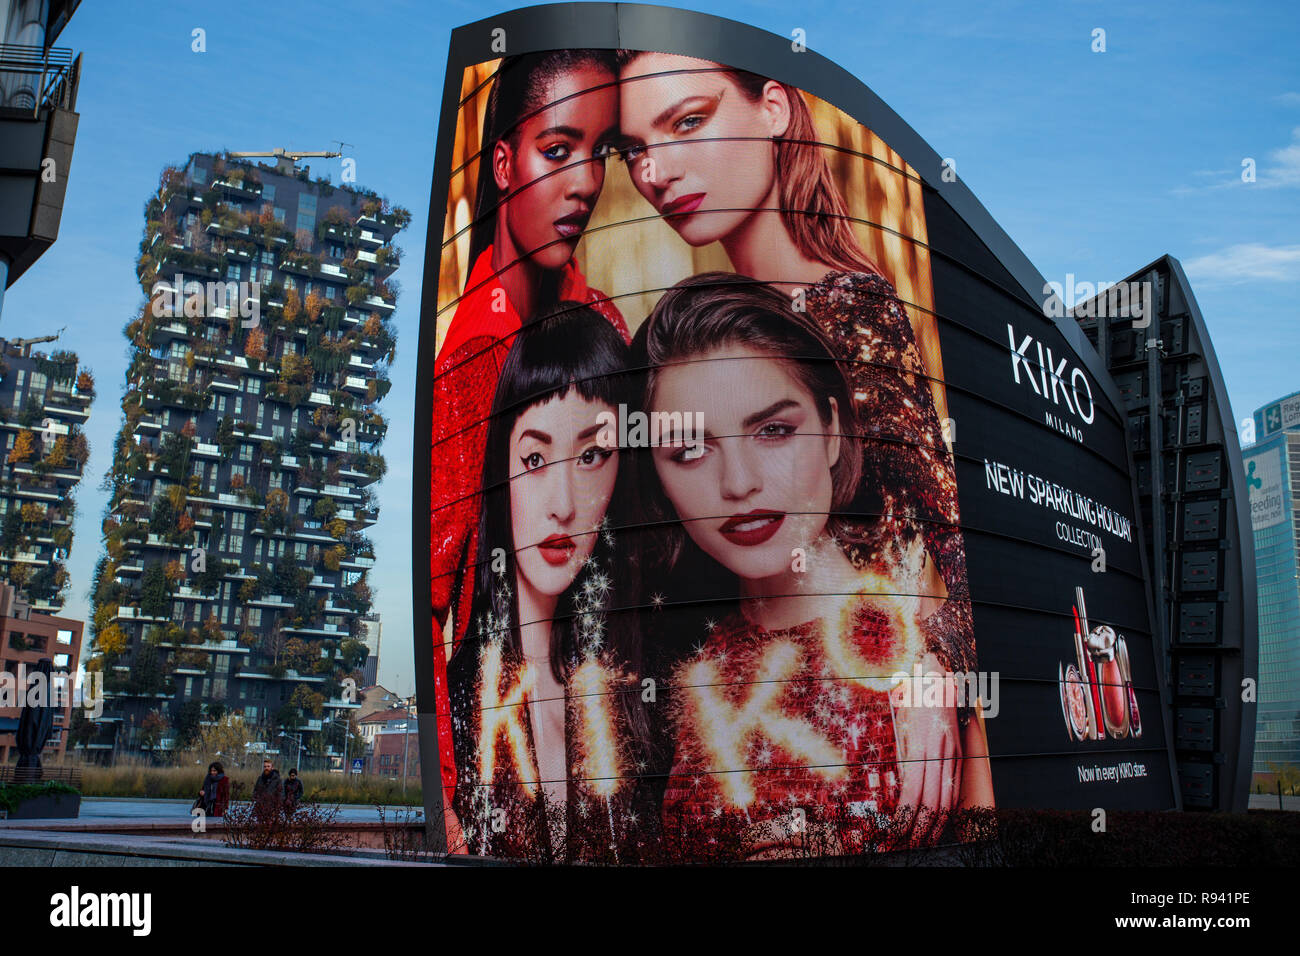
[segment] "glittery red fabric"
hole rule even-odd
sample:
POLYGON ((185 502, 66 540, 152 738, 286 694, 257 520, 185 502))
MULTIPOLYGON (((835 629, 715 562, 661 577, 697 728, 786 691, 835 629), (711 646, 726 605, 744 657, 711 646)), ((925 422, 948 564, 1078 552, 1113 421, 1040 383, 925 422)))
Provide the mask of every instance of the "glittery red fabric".
MULTIPOLYGON (((477 547, 479 496, 488 420, 499 374, 521 322, 491 267, 493 248, 489 246, 474 264, 435 365, 432 403, 430 532, 431 600, 435 630, 434 678, 442 778, 449 803, 456 782, 447 681, 446 652, 442 635, 449 613, 454 623, 453 648, 465 636, 472 597, 472 573, 477 547)), ((559 300, 584 302, 606 317, 627 341, 630 337, 624 319, 606 295, 590 288, 572 260, 562 270, 559 300)))
MULTIPOLYGON (((676 667, 672 686, 677 736, 676 754, 663 805, 667 822, 681 814, 702 819, 729 811, 744 810, 751 820, 786 819, 794 807, 810 813, 817 808, 843 807, 849 814, 867 817, 871 812, 890 813, 897 808, 900 785, 895 727, 888 691, 841 674, 827 651, 822 622, 810 622, 787 629, 765 631, 738 613, 728 617, 711 632, 697 654, 676 667)), ((864 600, 854 608, 852 633, 830 637, 850 641, 858 658, 887 670, 897 647, 887 614, 864 600)))

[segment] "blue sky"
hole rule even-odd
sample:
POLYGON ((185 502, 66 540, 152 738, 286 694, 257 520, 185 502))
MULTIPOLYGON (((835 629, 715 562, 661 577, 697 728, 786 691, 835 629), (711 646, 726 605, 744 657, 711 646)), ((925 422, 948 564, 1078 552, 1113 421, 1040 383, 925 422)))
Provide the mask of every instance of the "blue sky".
MULTIPOLYGON (((785 36, 802 27, 809 46, 857 75, 958 169, 958 174, 1049 281, 1116 281, 1166 252, 1183 261, 1215 342, 1238 421, 1272 398, 1300 389, 1300 8, 1292 2, 1134 4, 1094 2, 909 2, 699 2, 691 8, 744 21, 785 36), (1255 159, 1256 182, 1240 180, 1244 158, 1255 159), (1106 52, 1091 51, 1096 28, 1105 30, 1106 52)), ((120 330, 141 303, 133 267, 143 224, 142 209, 163 167, 199 150, 333 149, 337 140, 351 144, 359 181, 413 211, 399 280, 404 290, 395 317, 400 343, 384 411, 390 420, 373 581, 385 626, 380 682, 403 693, 413 691, 410 578, 411 445, 418 307, 438 107, 450 29, 518 5, 463 2, 231 2, 222 4, 87 1, 58 41, 84 54, 79 129, 59 241, 6 295, 0 334, 13 338, 69 329, 59 345, 74 348, 96 373, 99 394, 88 425, 93 451, 80 494, 68 616, 85 617, 105 497, 97 488, 110 460, 127 353, 120 330), (191 30, 206 29, 207 53, 191 52, 191 30)), ((317 160, 311 174, 339 178, 338 160, 317 160)))

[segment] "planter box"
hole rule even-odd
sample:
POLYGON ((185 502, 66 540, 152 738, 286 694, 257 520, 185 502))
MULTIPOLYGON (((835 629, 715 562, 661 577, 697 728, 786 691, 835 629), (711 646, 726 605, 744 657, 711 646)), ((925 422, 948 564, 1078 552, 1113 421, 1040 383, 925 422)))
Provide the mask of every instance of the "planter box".
POLYGON ((54 793, 26 800, 8 813, 8 820, 68 818, 78 818, 81 799, 80 793, 54 793))

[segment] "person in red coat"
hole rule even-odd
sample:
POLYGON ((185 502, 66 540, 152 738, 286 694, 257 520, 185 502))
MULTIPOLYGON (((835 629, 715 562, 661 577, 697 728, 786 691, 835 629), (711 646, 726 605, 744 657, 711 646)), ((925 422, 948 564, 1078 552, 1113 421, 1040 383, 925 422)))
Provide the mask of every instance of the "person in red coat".
POLYGON ((499 373, 518 330, 561 300, 588 304, 609 321, 627 342, 630 338, 623 317, 605 295, 589 288, 572 258, 604 184, 604 162, 617 138, 618 100, 614 61, 602 51, 564 50, 503 59, 493 83, 484 118, 478 193, 470 243, 471 271, 435 364, 431 448, 431 601, 435 628, 434 672, 439 749, 445 804, 449 809, 456 781, 447 681, 447 659, 466 633, 471 596, 487 421, 499 373), (443 638, 451 619, 451 645, 443 638))
POLYGON ((201 787, 199 797, 200 805, 207 816, 223 817, 229 802, 230 782, 220 762, 214 762, 209 765, 208 772, 201 787))

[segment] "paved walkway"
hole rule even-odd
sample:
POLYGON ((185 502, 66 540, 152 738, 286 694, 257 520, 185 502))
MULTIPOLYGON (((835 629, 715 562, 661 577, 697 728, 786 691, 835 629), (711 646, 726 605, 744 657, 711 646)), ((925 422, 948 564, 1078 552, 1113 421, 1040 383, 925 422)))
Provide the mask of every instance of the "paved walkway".
MULTIPOLYGON (((52 824, 67 823, 92 824, 97 823, 123 824, 128 823, 189 823, 192 801, 180 799, 114 798, 82 797, 79 818, 48 821, 52 824)), ((356 823, 377 823, 381 820, 375 805, 342 805, 335 819, 339 822, 356 823)), ((413 814, 423 808, 407 808, 390 806, 385 808, 386 819, 391 823, 397 820, 414 820, 413 814)), ((11 825, 28 827, 39 825, 40 821, 20 820, 8 821, 0 819, 0 828, 11 825)))
POLYGON ((1300 796, 1284 795, 1281 799, 1281 803, 1279 807, 1279 799, 1277 794, 1261 794, 1251 793, 1249 797, 1248 808, 1254 810, 1276 810, 1281 809, 1289 811, 1300 811, 1300 796))

